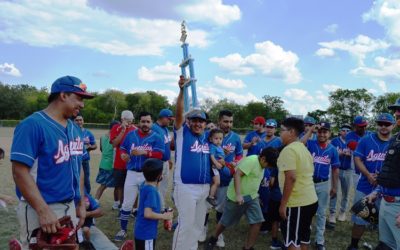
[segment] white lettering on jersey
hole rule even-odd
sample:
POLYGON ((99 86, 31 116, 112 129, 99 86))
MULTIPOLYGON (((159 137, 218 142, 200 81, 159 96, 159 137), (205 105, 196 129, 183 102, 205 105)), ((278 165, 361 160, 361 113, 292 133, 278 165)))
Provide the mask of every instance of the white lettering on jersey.
POLYGON ((71 156, 78 155, 82 155, 83 153, 83 143, 79 137, 73 141, 70 141, 69 146, 67 143, 65 146, 62 140, 58 140, 58 149, 57 153, 54 157, 56 165, 57 164, 61 164, 61 163, 69 161, 70 157, 71 156))
POLYGON ((367 156, 366 159, 366 161, 384 161, 386 154, 387 153, 374 153, 374 150, 371 150, 367 156))
POLYGON ((313 152, 312 155, 314 159, 314 163, 324 164, 325 165, 329 165, 331 161, 330 157, 328 155, 324 156, 316 156, 315 152, 313 152))
POLYGON ((223 145, 223 149, 229 152, 230 153, 234 152, 236 147, 236 146, 231 143, 227 143, 229 144, 223 145))
POLYGON ((208 143, 203 144, 199 144, 198 140, 196 140, 194 144, 190 147, 190 151, 192 152, 199 153, 209 153, 209 148, 208 143))
POLYGON ((131 146, 130 151, 131 153, 134 150, 152 151, 152 146, 147 143, 143 145, 135 146, 134 142, 131 146))

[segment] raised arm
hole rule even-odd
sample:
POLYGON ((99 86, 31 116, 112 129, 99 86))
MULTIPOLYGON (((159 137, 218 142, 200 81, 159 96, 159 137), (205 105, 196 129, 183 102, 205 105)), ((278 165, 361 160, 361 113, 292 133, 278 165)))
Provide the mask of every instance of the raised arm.
POLYGON ((176 109, 175 125, 175 129, 180 129, 182 126, 184 122, 184 118, 183 113, 184 112, 183 87, 185 82, 185 78, 181 75, 178 83, 179 85, 179 92, 177 100, 176 109))

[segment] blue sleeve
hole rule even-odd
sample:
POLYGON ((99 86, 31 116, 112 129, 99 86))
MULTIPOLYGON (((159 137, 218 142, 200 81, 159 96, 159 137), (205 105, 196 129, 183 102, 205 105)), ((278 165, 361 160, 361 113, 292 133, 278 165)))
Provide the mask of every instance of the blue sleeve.
POLYGON ((309 151, 313 150, 312 149, 312 144, 316 141, 314 140, 308 139, 306 143, 306 146, 309 151))
POLYGON ((353 154, 355 155, 353 156, 361 157, 359 158, 364 159, 366 157, 365 152, 366 144, 368 143, 367 140, 368 137, 363 137, 359 142, 356 149, 353 154))
POLYGON ((87 198, 88 197, 90 205, 89 206, 88 212, 89 211, 93 211, 100 207, 99 203, 89 194, 86 193, 87 198))
POLYGON ((271 173, 270 172, 271 177, 273 177, 277 178, 278 176, 278 169, 279 168, 276 167, 272 168, 271 173))
POLYGON ((42 132, 38 124, 34 122, 30 122, 27 119, 17 126, 15 130, 12 144, 10 156, 10 160, 19 162, 29 167, 32 167, 39 154, 39 147, 42 141, 42 132))
POLYGON ((210 155, 214 156, 216 159, 217 152, 217 148, 212 144, 210 144, 210 149, 209 147, 210 153, 210 155))
POLYGON ((332 147, 332 153, 331 166, 332 168, 336 167, 335 168, 340 166, 341 164, 339 159, 339 155, 337 149, 334 147, 332 147))
POLYGON ((243 142, 246 143, 252 142, 251 141, 252 137, 251 139, 252 132, 249 132, 245 137, 243 142))
POLYGON ((160 152, 164 154, 165 150, 165 144, 163 139, 159 134, 155 134, 156 137, 153 150, 156 151, 160 152))
POLYGON ((146 208, 151 208, 154 212, 157 208, 157 200, 159 197, 157 191, 152 191, 154 190, 147 192, 144 202, 143 207, 146 208))
POLYGON ((133 136, 134 131, 132 131, 128 133, 121 144, 120 145, 120 149, 124 150, 125 151, 129 154, 130 154, 130 148, 132 144, 132 138, 134 135, 133 136))
POLYGON ((96 141, 94 136, 92 132, 88 131, 89 133, 89 137, 90 143, 91 145, 95 145, 96 143, 96 141))

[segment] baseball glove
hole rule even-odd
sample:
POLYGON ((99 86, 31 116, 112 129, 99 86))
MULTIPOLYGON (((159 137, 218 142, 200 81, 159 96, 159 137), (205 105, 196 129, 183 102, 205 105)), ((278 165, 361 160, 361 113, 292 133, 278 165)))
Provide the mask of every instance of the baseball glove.
POLYGON ((364 197, 353 205, 351 209, 351 210, 355 215, 360 217, 366 221, 372 224, 378 224, 379 212, 375 204, 376 203, 368 203, 368 198, 364 197))
POLYGON ((65 216, 61 218, 60 217, 59 222, 62 227, 55 233, 51 233, 51 234, 43 232, 41 228, 35 229, 32 233, 30 241, 29 248, 33 250, 47 249, 51 250, 56 249, 75 249, 77 246, 76 235, 76 231, 70 216, 65 216))

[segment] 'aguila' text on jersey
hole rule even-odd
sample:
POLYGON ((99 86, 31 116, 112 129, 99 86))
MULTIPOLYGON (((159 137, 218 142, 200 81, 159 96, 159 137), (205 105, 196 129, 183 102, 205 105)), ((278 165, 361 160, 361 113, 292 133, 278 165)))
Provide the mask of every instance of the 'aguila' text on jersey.
POLYGON ((340 162, 339 160, 338 153, 335 147, 329 144, 324 148, 322 148, 317 140, 307 140, 307 147, 311 154, 313 158, 314 168, 314 173, 313 177, 315 178, 328 180, 330 175, 330 168, 336 168, 340 166, 340 162))

